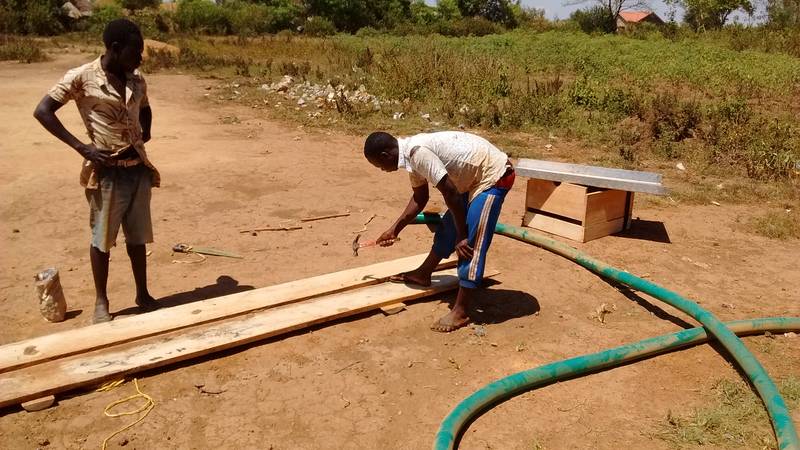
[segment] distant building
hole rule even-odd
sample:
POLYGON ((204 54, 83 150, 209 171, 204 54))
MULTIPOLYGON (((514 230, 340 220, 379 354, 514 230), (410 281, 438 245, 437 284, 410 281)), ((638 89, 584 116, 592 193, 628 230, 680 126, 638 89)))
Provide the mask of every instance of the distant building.
POLYGON ((651 11, 624 11, 619 13, 616 19, 617 32, 633 29, 638 24, 647 22, 657 25, 665 24, 664 22, 658 15, 651 11))

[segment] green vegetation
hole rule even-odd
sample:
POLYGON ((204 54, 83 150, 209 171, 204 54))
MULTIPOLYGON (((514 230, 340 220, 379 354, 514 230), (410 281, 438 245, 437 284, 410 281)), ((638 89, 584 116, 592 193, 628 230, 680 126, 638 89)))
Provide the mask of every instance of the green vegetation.
POLYGON ((788 239, 800 239, 800 214, 794 210, 789 208, 779 211, 771 212, 763 216, 753 218, 748 225, 756 233, 769 238, 785 240, 788 239))
MULTIPOLYGON (((777 448, 769 423, 767 415, 762 404, 744 381, 720 380, 713 388, 716 397, 713 406, 697 409, 687 416, 679 416, 669 413, 655 436, 680 448, 691 446, 716 445, 722 448, 773 449, 777 448)), ((800 401, 800 379, 791 376, 777 384, 790 409, 796 407, 800 401)))
POLYGON ((798 105, 787 98, 787 93, 800 92, 800 58, 754 51, 737 51, 701 40, 633 39, 623 36, 591 36, 575 31, 551 31, 540 33, 521 30, 480 37, 407 36, 402 38, 384 34, 339 35, 322 39, 289 36, 248 39, 207 38, 175 41, 183 52, 178 60, 152 61, 150 67, 179 65, 204 70, 236 67, 240 85, 254 89, 249 98, 271 95, 258 87, 287 75, 319 85, 340 85, 353 92, 361 85, 379 100, 379 109, 373 103, 353 104, 339 110, 338 122, 397 125, 391 118, 400 111, 410 122, 427 112, 442 127, 479 127, 501 131, 549 133, 607 148, 632 168, 652 159, 690 161, 707 175, 734 174, 757 180, 796 180, 800 155, 800 123, 795 112, 798 105))
MULTIPOLYGON (((92 17, 52 26, 52 30, 78 30, 77 38, 95 40, 108 21, 125 15, 140 24, 146 37, 167 41, 180 47, 180 55, 154 51, 144 67, 148 72, 175 67, 223 76, 245 94, 219 93, 258 108, 268 104, 273 115, 320 126, 332 125, 359 132, 378 127, 407 132, 423 129, 482 128, 510 142, 512 133, 559 137, 603 153, 562 158, 631 168, 674 167, 679 160, 692 168, 684 180, 689 189, 676 192, 675 198, 693 201, 751 201, 756 192, 774 194, 767 198, 784 199, 800 196, 800 102, 800 28, 796 27, 797 0, 768 0, 770 21, 759 27, 723 26, 728 11, 747 4, 726 2, 714 26, 663 25, 644 24, 614 35, 613 13, 622 0, 587 8, 565 21, 547 21, 539 10, 523 8, 509 0, 442 0, 432 7, 419 0, 228 0, 219 5, 205 0, 180 0, 175 8, 150 9, 151 0, 127 0, 97 8, 92 17), (288 75, 293 77, 291 92, 262 89, 288 75), (325 98, 308 95, 325 91, 325 98), (724 180, 725 189, 714 187, 724 180)), ((10 0, 17 8, 0 7, 0 24, 5 32, 37 34, 46 21, 41 9, 21 0, 10 0)), ((8 59, 36 60, 39 47, 25 48, 3 50, 8 59)), ((522 140, 509 149, 519 156, 532 154, 522 140)))
POLYGON ((46 61, 48 59, 42 48, 41 44, 30 38, 20 38, 8 36, 0 36, 0 61, 15 60, 26 63, 46 61))

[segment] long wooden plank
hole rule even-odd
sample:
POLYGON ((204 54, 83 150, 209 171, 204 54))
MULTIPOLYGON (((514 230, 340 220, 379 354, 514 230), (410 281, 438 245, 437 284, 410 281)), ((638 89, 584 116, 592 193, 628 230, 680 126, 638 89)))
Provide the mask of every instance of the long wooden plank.
MULTIPOLYGON (((254 342, 321 323, 357 314, 399 302, 403 302, 455 289, 459 286, 456 270, 451 269, 434 275, 431 287, 386 283, 316 298, 299 303, 287 305, 172 332, 85 353, 58 359, 0 374, 0 408, 84 386, 96 384, 112 378, 119 378, 125 375, 174 363, 254 342)), ((486 270, 485 276, 495 276, 497 271, 486 270)))
POLYGON ((665 195, 669 192, 661 183, 661 175, 656 173, 583 165, 528 159, 519 159, 515 169, 518 176, 555 181, 559 181, 619 190, 648 193, 658 195, 665 195))
MULTIPOLYGON (((25 340, 0 346, 0 373, 14 369, 118 343, 125 342, 198 324, 243 314, 256 310, 303 300, 325 294, 337 292, 378 283, 395 274, 416 268, 427 255, 423 254, 390 261, 252 290, 206 300, 189 303, 112 321, 25 340)), ((439 268, 453 267, 457 262, 451 259, 442 263, 439 268)))

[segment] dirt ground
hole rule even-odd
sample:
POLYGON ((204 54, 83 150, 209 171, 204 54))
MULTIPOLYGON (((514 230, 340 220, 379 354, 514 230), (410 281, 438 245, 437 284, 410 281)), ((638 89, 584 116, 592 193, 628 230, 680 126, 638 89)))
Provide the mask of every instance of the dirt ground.
MULTIPOLYGON (((429 448, 441 420, 457 402, 488 382, 517 371, 676 330, 693 321, 654 300, 619 290, 576 265, 539 249, 497 236, 488 263, 502 272, 474 310, 476 321, 485 327, 485 337, 470 327, 445 336, 428 331, 428 325, 447 310, 451 295, 426 299, 393 316, 369 314, 229 352, 140 375, 142 389, 156 400, 156 407, 144 421, 113 439, 110 448, 395 449, 429 448), (588 316, 603 302, 617 306, 604 325, 588 316), (222 394, 201 394, 195 384, 219 385, 222 394)), ((410 192, 406 176, 375 171, 359 154, 363 137, 303 129, 269 120, 263 112, 237 105, 215 105, 203 94, 215 82, 177 74, 148 77, 154 115, 153 138, 147 149, 163 176, 163 187, 155 190, 152 204, 156 239, 149 262, 151 292, 169 306, 428 251, 431 234, 423 227, 410 227, 394 248, 362 251, 358 259, 351 256, 353 233, 374 213, 368 235, 381 233, 404 205, 410 192), (172 245, 179 242, 225 249, 245 255, 243 260, 212 258, 201 264, 173 264, 172 245), (349 211, 350 217, 317 222, 305 230, 252 235, 239 233, 242 228, 293 223, 298 218, 349 211)), ((88 208, 78 180, 80 158, 41 129, 31 115, 36 102, 67 69, 89 60, 90 55, 66 52, 47 64, 0 63, 0 308, 0 344, 87 325, 91 319, 93 292, 88 256, 88 208), (68 321, 47 324, 38 313, 32 275, 49 265, 59 268, 70 311, 68 321)), ((799 241, 773 241, 740 231, 739 222, 762 211, 757 207, 699 206, 654 207, 641 198, 633 213, 640 218, 631 233, 576 245, 591 255, 689 296, 726 320, 771 316, 800 316, 799 241)), ((739 377, 728 361, 707 345, 536 390, 504 403, 477 420, 463 437, 462 449, 671 448, 652 435, 669 411, 681 414, 707 403, 714 380, 739 377)), ((104 406, 134 392, 131 384, 108 392, 85 391, 58 397, 58 406, 33 414, 14 408, 0 411, 0 448, 97 448, 106 436, 130 421, 103 417, 104 406)), ((766 345, 756 337, 745 340, 776 379, 800 375, 800 340, 779 336, 766 345)), ((134 314, 134 289, 126 254, 119 249, 112 251, 110 289, 112 312, 134 314)), ((502 222, 518 224, 523 210, 525 181, 519 179, 504 207, 502 222)), ((72 131, 83 130, 74 104, 58 113, 72 131)), ((795 421, 800 427, 800 411, 793 411, 795 421)))

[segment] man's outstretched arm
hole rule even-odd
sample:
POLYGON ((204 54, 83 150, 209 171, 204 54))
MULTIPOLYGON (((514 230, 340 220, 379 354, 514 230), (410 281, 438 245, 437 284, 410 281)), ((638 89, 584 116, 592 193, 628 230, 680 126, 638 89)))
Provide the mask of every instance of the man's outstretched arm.
POLYGON ((413 188, 413 194, 406 207, 394 224, 378 238, 378 244, 385 246, 392 245, 394 240, 405 227, 414 221, 416 217, 426 206, 429 199, 429 189, 427 183, 421 186, 413 188))
POLYGON ((54 136, 75 150, 86 159, 102 165, 108 165, 108 155, 99 151, 93 144, 84 144, 64 127, 63 123, 59 120, 55 113, 64 105, 47 95, 45 95, 36 108, 34 112, 34 116, 43 126, 48 131, 54 136))

